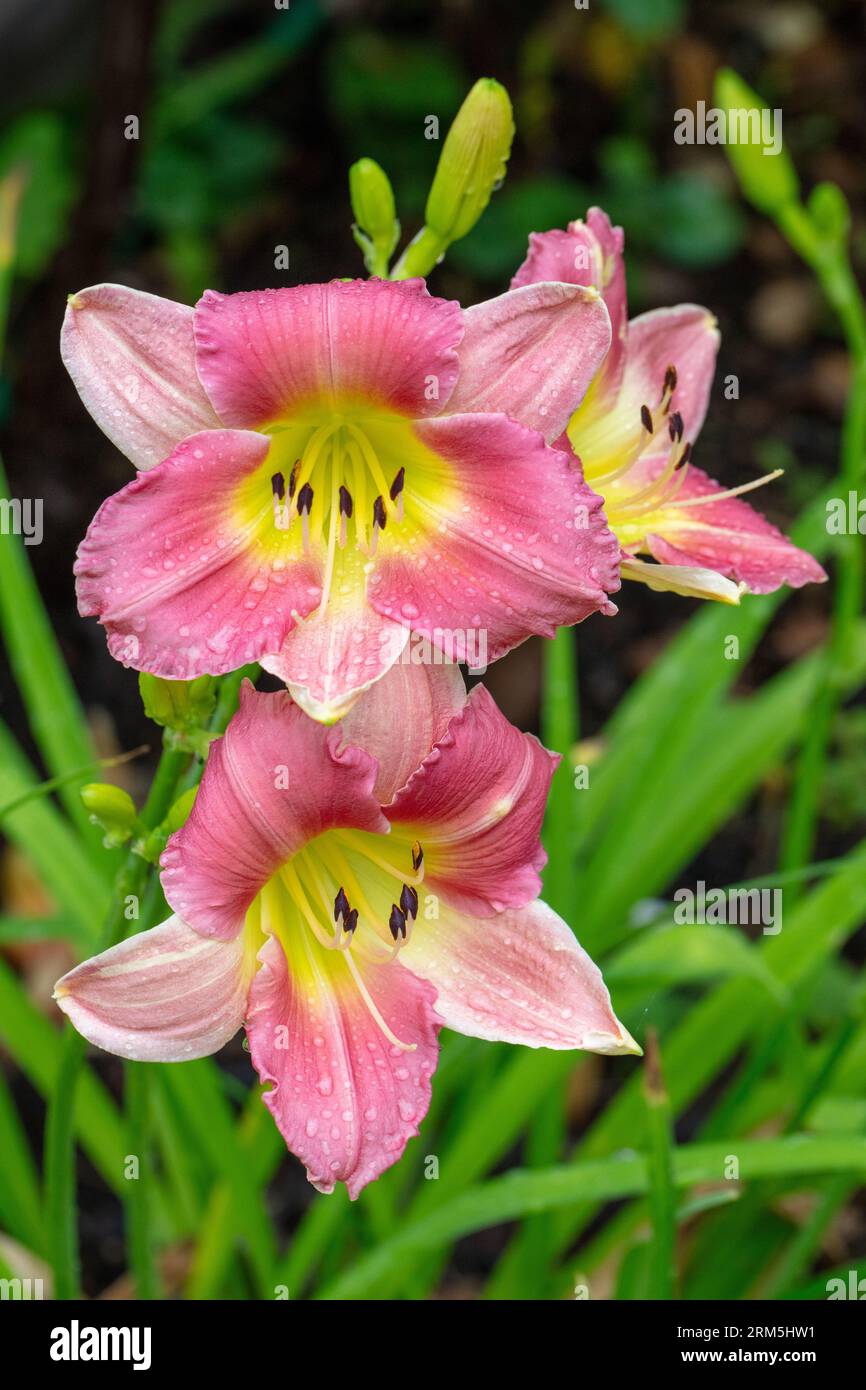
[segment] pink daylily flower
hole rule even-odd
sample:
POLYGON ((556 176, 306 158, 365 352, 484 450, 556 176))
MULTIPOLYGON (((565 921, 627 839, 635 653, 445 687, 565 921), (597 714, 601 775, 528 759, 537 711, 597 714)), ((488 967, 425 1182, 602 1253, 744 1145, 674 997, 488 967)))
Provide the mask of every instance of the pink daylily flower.
POLYGON ((429 295, 423 282, 369 280, 227 295, 208 291, 194 309, 121 286, 100 285, 71 296, 61 340, 63 358, 85 405, 101 428, 140 470, 136 479, 103 504, 80 547, 76 568, 80 612, 103 622, 112 654, 127 665, 175 680, 225 673, 255 660, 282 679, 310 715, 331 723, 398 658, 413 629, 453 660, 467 660, 473 633, 483 632, 489 661, 536 633, 547 635, 596 611, 615 613, 609 594, 619 587, 618 546, 604 519, 601 502, 552 442, 559 439, 608 351, 611 322, 596 288, 562 283, 527 285, 471 309, 429 295))
POLYGON ((622 576, 659 589, 738 604, 742 592, 767 593, 786 583, 794 587, 827 579, 818 562, 791 542, 739 496, 769 478, 725 490, 691 463, 692 449, 706 412, 720 336, 714 318, 706 309, 690 304, 648 312, 628 321, 623 255, 623 234, 599 208, 591 208, 586 221, 530 237, 528 254, 512 281, 512 288, 557 281, 594 286, 603 294, 612 321, 612 348, 568 426, 567 437, 587 482, 604 497, 607 520, 622 545, 622 576), (637 558, 643 553, 652 556, 656 564, 637 558))
POLYGON ((175 916, 74 968, 56 986, 57 1003, 90 1042, 127 1058, 176 1062, 215 1052, 244 1025, 254 1065, 269 1089, 263 1097, 289 1147, 305 1163, 310 1181, 323 1193, 344 1181, 352 1197, 398 1159, 427 1111, 441 1025, 472 1036, 540 1047, 622 1054, 640 1050, 615 1016, 600 972, 561 919, 539 899, 540 827, 555 756, 507 722, 482 686, 467 695, 457 667, 398 664, 358 702, 342 724, 329 728, 308 719, 286 691, 263 695, 247 685, 225 736, 213 746, 190 819, 169 841, 162 860, 162 886, 175 916))

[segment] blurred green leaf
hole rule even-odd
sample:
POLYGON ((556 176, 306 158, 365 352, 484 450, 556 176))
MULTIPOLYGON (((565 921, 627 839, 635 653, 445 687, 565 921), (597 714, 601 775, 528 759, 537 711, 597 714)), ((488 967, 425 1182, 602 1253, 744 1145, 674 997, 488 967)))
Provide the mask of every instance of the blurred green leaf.
POLYGON ((639 39, 659 39, 673 33, 683 26, 685 18, 685 0, 602 0, 602 7, 617 19, 630 34, 639 39))
POLYGON ((429 141, 438 156, 448 120, 464 97, 466 85, 462 72, 446 49, 426 40, 398 39, 368 30, 356 31, 337 36, 331 50, 328 62, 330 99, 336 116, 347 129, 354 129, 374 117, 379 132, 393 121, 414 122, 416 142, 424 141, 423 118, 428 115, 438 115, 442 127, 440 141, 429 141))
POLYGON ((637 1001, 649 989, 729 976, 751 976, 761 982, 778 1001, 784 996, 775 977, 746 937, 735 927, 671 924, 653 932, 642 933, 638 939, 630 942, 610 960, 604 971, 609 989, 617 991, 619 1007, 624 1009, 631 1000, 637 1001))
POLYGON ((698 267, 722 263, 736 252, 743 239, 745 223, 742 212, 723 190, 709 180, 693 174, 675 174, 660 182, 652 211, 652 245, 659 254, 687 266, 698 267))
POLYGON ((16 272, 28 279, 39 275, 53 255, 66 233, 68 213, 76 191, 76 176, 71 155, 69 130, 61 115, 53 111, 30 112, 18 118, 0 137, 0 178, 19 170, 24 182, 18 217, 18 235, 16 251, 16 272))
POLYGON ((0 805, 22 799, 18 808, 2 818, 2 833, 21 850, 62 912, 76 918, 82 935, 94 941, 109 903, 108 877, 111 871, 111 857, 102 851, 102 862, 96 862, 87 854, 80 838, 51 801, 44 797, 23 800, 26 793, 38 786, 37 778, 6 727, 0 722, 0 805))

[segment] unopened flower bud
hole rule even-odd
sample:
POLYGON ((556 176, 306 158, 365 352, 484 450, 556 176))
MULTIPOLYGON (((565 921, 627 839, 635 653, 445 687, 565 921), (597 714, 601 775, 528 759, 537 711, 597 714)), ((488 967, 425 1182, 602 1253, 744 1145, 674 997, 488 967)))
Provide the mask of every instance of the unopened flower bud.
POLYGON ((140 673, 139 687, 146 715, 160 726, 179 732, 186 732, 202 727, 212 715, 216 700, 216 684, 213 677, 206 675, 191 681, 168 680, 146 673, 140 673))
POLYGON ((137 825, 137 814, 135 805, 130 796, 125 790, 111 784, 101 783, 90 783, 81 788, 80 795, 92 823, 101 827, 105 832, 105 844, 110 847, 122 846, 130 839, 137 825))
POLYGON ((850 207, 843 192, 834 182, 821 182, 814 187, 808 199, 807 207, 813 223, 820 236, 826 240, 841 245, 846 242, 850 231, 851 221, 850 207))
POLYGON ((425 216, 427 225, 445 241, 451 242, 466 235, 480 218, 494 190, 504 179, 514 133, 512 106, 506 89, 494 79, 484 78, 476 82, 464 101, 448 132, 427 201, 425 216))
POLYGON ((198 786, 190 788, 185 792, 173 803, 163 824, 166 832, 170 834, 181 828, 188 818, 194 804, 198 790, 198 786))
POLYGON ((350 198, 356 225, 353 230, 356 240, 364 252, 368 268, 372 271, 384 269, 387 273, 387 264, 399 238, 400 225, 397 219, 393 190, 385 171, 371 158, 362 158, 351 166, 349 172, 350 198))
POLYGON ((504 179, 514 133, 513 111, 507 90, 494 79, 484 78, 475 83, 458 112, 445 140, 426 205, 424 226, 406 249, 395 267, 392 278, 399 279, 427 275, 443 257, 450 243, 466 235, 481 217, 493 192, 504 179))
POLYGON ((799 183, 795 168, 782 143, 781 129, 775 130, 776 112, 770 112, 758 96, 732 69, 724 68, 717 73, 715 83, 715 102, 726 114, 726 152, 745 196, 757 208, 772 217, 799 199, 799 183), (744 128, 750 137, 742 140, 744 128), (768 128, 772 128, 772 138, 768 138, 768 128))

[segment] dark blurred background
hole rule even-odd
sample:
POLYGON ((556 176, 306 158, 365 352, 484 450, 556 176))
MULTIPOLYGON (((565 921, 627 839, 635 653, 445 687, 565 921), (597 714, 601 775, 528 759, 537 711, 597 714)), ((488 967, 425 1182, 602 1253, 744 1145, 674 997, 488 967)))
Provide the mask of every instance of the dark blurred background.
MULTIPOLYGON (((14 496, 45 498, 45 539, 28 553, 103 754, 109 755, 154 739, 138 700, 136 677, 108 657, 100 627, 76 616, 71 570, 75 549, 100 501, 130 480, 131 467, 90 421, 61 365, 57 338, 68 292, 109 279, 193 303, 205 287, 233 290, 365 273, 350 228, 346 169, 360 155, 373 155, 392 176, 405 235, 416 231, 441 143, 424 139, 425 116, 436 114, 444 132, 468 87, 480 74, 498 77, 512 93, 518 132, 506 182, 473 234, 455 246, 431 280, 432 291, 468 304, 503 290, 524 254, 528 232, 564 224, 598 202, 626 229, 631 312, 686 300, 705 303, 719 317, 723 336, 719 371, 696 462, 731 486, 781 465, 786 477, 756 500, 784 526, 835 468, 848 368, 838 332, 809 275, 775 230, 741 204, 722 148, 674 144, 674 111, 711 98, 714 71, 731 64, 784 116, 784 136, 807 189, 821 178, 838 181, 853 206, 856 264, 866 257, 863 215, 866 51, 863 0, 732 0, 591 0, 586 11, 565 0, 381 0, 292 0, 288 9, 255 0, 0 0, 0 178, 17 169, 27 176, 0 394, 0 443, 14 496), (725 400, 721 380, 731 372, 739 378, 739 400, 725 400), (290 271, 274 271, 274 247, 289 247, 290 271), (140 139, 123 138, 129 115, 138 116, 140 139)), ((595 617, 579 630, 583 736, 594 737, 622 694, 697 605, 627 584, 616 621, 595 617)), ((762 872, 771 861, 786 788, 782 774, 704 851, 696 872, 721 884, 762 872)), ((835 736, 844 750, 825 789, 822 858, 846 848, 854 820, 866 812, 864 710, 840 715, 835 736)), ((818 642, 826 629, 828 594, 814 587, 790 598, 740 680, 743 691, 818 642)), ((490 670, 486 681, 513 721, 537 729, 540 650, 532 641, 490 670)), ((8 911, 39 911, 38 893, 18 856, 0 860, 0 888, 8 911)), ((7 669, 0 671, 0 714, 33 753, 21 706, 7 669)), ((152 762, 143 757, 118 773, 136 795, 144 789, 152 762)), ((112 1272, 110 1242, 102 1241, 97 1287, 112 1272)), ((307 1199, 298 1173, 288 1205, 307 1199)), ((60 973, 53 959, 43 961, 46 982, 60 973)))

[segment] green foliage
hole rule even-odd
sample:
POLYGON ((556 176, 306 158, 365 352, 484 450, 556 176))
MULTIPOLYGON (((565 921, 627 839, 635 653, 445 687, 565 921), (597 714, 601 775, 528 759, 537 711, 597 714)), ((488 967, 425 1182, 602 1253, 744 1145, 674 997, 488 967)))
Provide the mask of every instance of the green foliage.
POLYGON ((652 4, 643 0, 603 0, 603 8, 621 23, 625 29, 637 39, 648 40, 662 39, 680 28, 685 17, 685 0, 653 0, 652 4))
POLYGON ((60 114, 52 111, 41 111, 23 115, 4 131, 0 140, 0 181, 12 175, 21 181, 21 194, 17 217, 16 260, 17 273, 28 279, 40 274, 64 238, 71 204, 76 192, 76 183, 69 131, 60 114))

